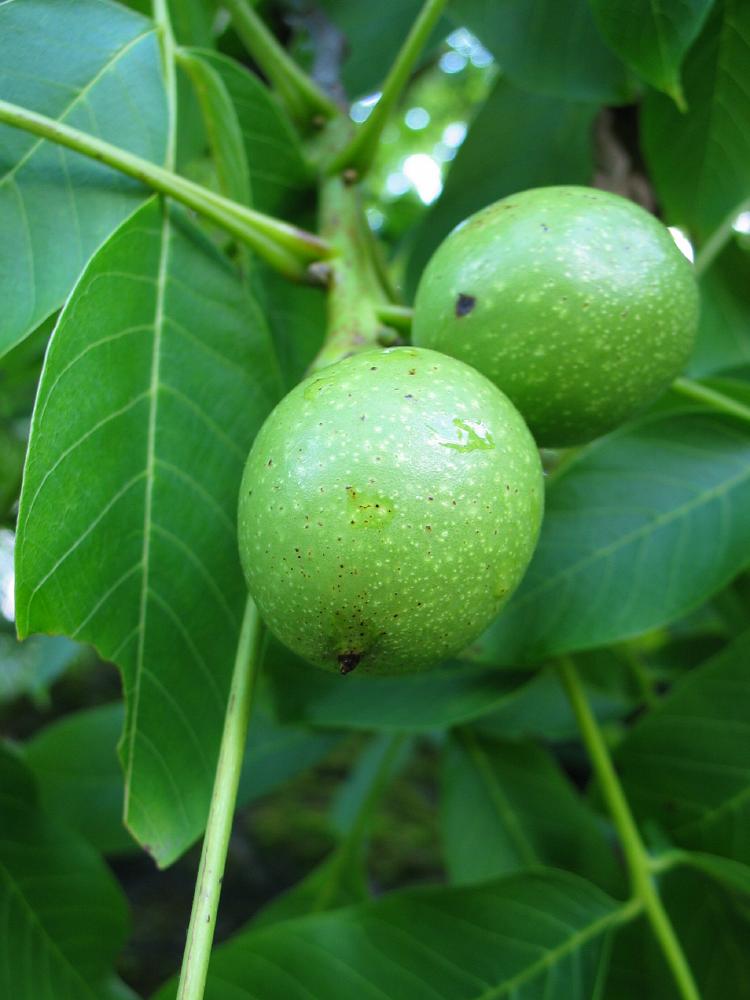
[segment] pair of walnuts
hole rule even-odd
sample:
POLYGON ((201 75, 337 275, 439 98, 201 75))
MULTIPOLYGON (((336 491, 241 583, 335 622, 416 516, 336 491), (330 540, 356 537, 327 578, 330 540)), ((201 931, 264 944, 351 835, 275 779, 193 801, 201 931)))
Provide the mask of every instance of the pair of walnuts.
POLYGON ((494 203, 462 223, 442 243, 425 269, 416 296, 412 346, 359 353, 307 378, 282 400, 263 425, 249 456, 242 483, 239 510, 239 549, 250 591, 268 627, 295 652, 316 665, 341 672, 398 673, 426 667, 460 651, 485 629, 521 580, 534 549, 543 517, 543 474, 537 447, 559 447, 586 442, 612 429, 657 397, 682 369, 689 357, 697 324, 698 294, 692 269, 660 222, 636 205, 616 195, 576 186, 534 189, 494 203))

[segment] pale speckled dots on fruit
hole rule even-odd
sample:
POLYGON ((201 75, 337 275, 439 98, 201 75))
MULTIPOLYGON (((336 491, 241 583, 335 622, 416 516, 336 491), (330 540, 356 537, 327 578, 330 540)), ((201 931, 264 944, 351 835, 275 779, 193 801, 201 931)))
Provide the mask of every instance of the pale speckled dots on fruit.
POLYGON ((441 351, 472 364, 499 386, 520 409, 541 447, 581 443, 609 431, 656 398, 683 369, 692 349, 698 318, 698 293, 693 271, 662 224, 639 206, 617 195, 583 187, 550 187, 521 192, 487 207, 458 226, 438 248, 424 271, 416 296, 413 335, 414 343, 441 351))
POLYGON ((485 628, 520 581, 536 543, 543 508, 543 483, 538 451, 523 420, 508 399, 485 378, 467 365, 429 350, 398 348, 360 353, 307 378, 277 406, 260 431, 246 464, 239 502, 239 546, 249 589, 270 629, 294 651, 317 665, 342 672, 390 673, 421 669, 461 650, 485 628))

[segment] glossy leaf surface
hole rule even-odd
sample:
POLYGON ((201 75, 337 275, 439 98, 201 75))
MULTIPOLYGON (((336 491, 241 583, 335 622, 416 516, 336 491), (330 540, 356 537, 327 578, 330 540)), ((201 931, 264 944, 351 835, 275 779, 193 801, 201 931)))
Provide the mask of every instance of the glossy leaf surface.
POLYGON ((737 124, 750 118, 750 7, 742 0, 718 0, 705 28, 684 62, 683 87, 688 110, 682 114, 670 99, 660 94, 650 94, 643 105, 642 140, 647 162, 668 223, 685 226, 701 242, 750 194, 750 130, 737 124))
MULTIPOLYGON (((82 0, 73 4, 31 0, 14 0, 0 5, 0 97, 85 131, 159 164, 165 151, 166 111, 155 30, 148 20, 108 0, 82 0)), ((9 349, 61 305, 93 251, 149 194, 142 185, 89 159, 11 127, 0 124, 0 300, 0 354, 9 349)))
POLYGON ((742 514, 750 503, 750 438, 745 424, 697 414, 693 416, 654 418, 599 440, 571 460, 550 485, 543 528, 537 551, 522 585, 481 642, 494 649, 497 662, 516 663, 522 659, 539 660, 568 651, 604 645, 666 623, 697 606, 747 565, 750 548, 750 520, 742 514))
MULTIPOLYGON (((228 995, 261 994, 268 1000, 352 997, 363 990, 374 998, 402 996, 405 983, 413 1000, 473 1000, 508 997, 529 1000, 545 995, 547 1000, 590 1000, 598 973, 604 934, 621 920, 621 907, 587 882, 566 873, 541 871, 491 882, 479 887, 450 889, 433 888, 395 894, 378 902, 278 924, 241 934, 216 952, 209 974, 207 1000, 224 1000, 228 995)), ((168 988, 157 995, 162 1000, 175 994, 168 988)))
POLYGON ((154 199, 120 229, 92 261, 61 316, 48 352, 35 412, 19 517, 16 583, 18 632, 45 630, 88 641, 122 669, 128 715, 121 750, 126 782, 125 822, 163 865, 176 858, 203 828, 244 599, 244 585, 236 551, 235 516, 239 479, 249 445, 278 392, 278 377, 264 321, 239 277, 179 212, 164 213, 154 199))

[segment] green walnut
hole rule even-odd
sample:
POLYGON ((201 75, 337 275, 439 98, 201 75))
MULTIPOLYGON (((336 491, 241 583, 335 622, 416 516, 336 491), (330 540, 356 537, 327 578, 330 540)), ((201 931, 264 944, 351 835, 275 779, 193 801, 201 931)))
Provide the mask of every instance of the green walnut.
POLYGON ((461 362, 429 350, 401 347, 356 354, 307 378, 285 397, 264 423, 250 453, 242 481, 239 505, 239 548, 248 586, 267 625, 283 643, 313 664, 343 673, 395 673, 423 669, 464 648, 488 625, 522 577, 537 541, 543 506, 543 479, 537 448, 523 420, 509 400, 481 374, 461 362))
POLYGON ((471 216, 448 235, 426 266, 416 296, 413 334, 414 344, 438 350, 472 364, 504 391, 520 410, 540 446, 555 447, 585 442, 606 433, 655 399, 682 370, 692 350, 698 315, 698 291, 691 264, 682 256, 666 228, 652 215, 620 196, 584 187, 551 187, 531 190, 504 199, 471 216))

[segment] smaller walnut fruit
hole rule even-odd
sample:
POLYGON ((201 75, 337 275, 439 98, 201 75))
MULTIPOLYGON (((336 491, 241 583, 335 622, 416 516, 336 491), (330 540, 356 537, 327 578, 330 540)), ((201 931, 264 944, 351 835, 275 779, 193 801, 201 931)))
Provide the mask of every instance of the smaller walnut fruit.
POLYGON ((416 344, 441 351, 472 364, 504 391, 520 410, 540 446, 554 447, 586 442, 614 428, 657 397, 681 371, 689 358, 697 325, 698 293, 692 267, 679 251, 667 230, 654 216, 620 196, 581 186, 532 189, 492 204, 458 226, 441 244, 425 269, 416 296, 413 335, 416 344))

